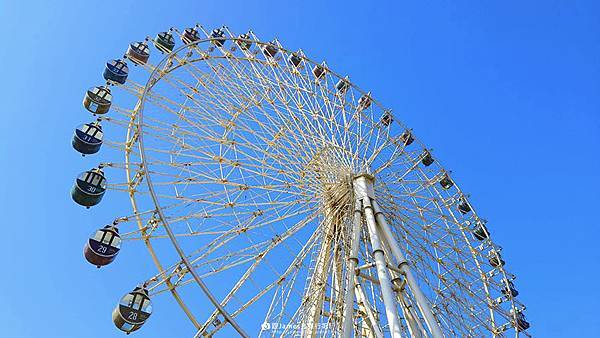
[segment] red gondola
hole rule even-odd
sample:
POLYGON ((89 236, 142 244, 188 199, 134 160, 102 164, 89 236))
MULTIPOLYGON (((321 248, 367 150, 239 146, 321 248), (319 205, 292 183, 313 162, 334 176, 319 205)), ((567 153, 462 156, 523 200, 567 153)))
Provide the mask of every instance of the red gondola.
POLYGON ((138 65, 142 65, 146 64, 148 60, 150 55, 150 51, 146 41, 142 41, 138 42, 134 42, 130 44, 126 54, 127 58, 134 62, 134 63, 138 65))
POLYGON ((186 28, 181 36, 181 40, 186 44, 191 44, 195 42, 200 40, 199 33, 196 26, 191 28, 186 28))
POLYGON ((117 227, 110 225, 108 225, 96 231, 88 240, 84 248, 84 255, 87 261, 99 268, 109 264, 114 261, 120 250, 121 239, 117 227))

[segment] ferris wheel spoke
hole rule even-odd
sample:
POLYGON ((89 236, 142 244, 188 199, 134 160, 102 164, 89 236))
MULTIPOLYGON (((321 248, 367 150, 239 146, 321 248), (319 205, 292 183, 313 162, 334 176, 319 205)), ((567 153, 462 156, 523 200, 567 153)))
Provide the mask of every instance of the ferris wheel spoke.
MULTIPOLYGON (((283 274, 276 280, 271 283, 271 284, 254 296, 233 313, 234 317, 247 308, 253 303, 259 299, 275 286, 285 279, 292 270, 292 268, 297 269, 299 268, 298 264, 293 262, 283 274)), ((256 266, 261 263, 261 262, 271 248, 272 246, 265 251, 259 253, 252 259, 255 260, 258 256, 258 260, 252 267, 248 269, 244 276, 246 278, 241 278, 237 285, 223 303, 227 303, 232 296, 234 291, 238 289, 247 279, 247 278, 256 266)), ((269 241, 270 243, 274 243, 274 245, 278 245, 287 239, 291 234, 287 234, 296 229, 290 229, 287 233, 283 234, 277 242, 269 241)), ((216 318, 216 312, 205 323, 204 328, 216 318)), ((219 325, 211 334, 222 327, 224 325, 219 325)), ((301 262, 302 258, 301 255, 295 260, 301 262)), ((311 243, 312 239, 307 242, 311 243)))
MULTIPOLYGON (((283 106, 279 106, 282 109, 288 113, 291 113, 292 119, 291 120, 292 123, 296 123, 297 118, 293 118, 295 116, 294 113, 298 110, 288 104, 288 100, 285 99, 286 94, 279 94, 279 101, 284 103, 283 106)), ((253 67, 256 74, 259 74, 259 78, 266 82, 266 83, 270 83, 271 79, 270 81, 264 74, 264 73, 259 70, 255 67, 253 67)), ((266 95, 265 99, 272 104, 275 109, 277 109, 278 105, 266 95)), ((283 93, 283 90, 276 90, 275 93, 283 93)), ((308 133, 300 133, 303 137, 308 133)), ((298 103, 296 106, 297 107, 301 106, 298 103)), ((303 130, 300 126, 298 130, 303 130)), ((310 126, 310 124, 306 124, 306 126, 310 126)), ((301 114, 305 116, 307 114, 301 114)), ((293 95, 290 97, 294 97, 293 95)), ((291 134, 294 135, 296 134, 291 134)))
MULTIPOLYGON (((272 249, 292 236, 303 227, 307 224, 315 217, 316 213, 313 212, 311 216, 298 223, 296 226, 291 228, 280 234, 276 235, 277 241, 270 239, 239 250, 236 252, 229 252, 224 255, 211 258, 207 258, 207 254, 215 251, 203 252, 202 257, 196 258, 192 256, 189 257, 194 265, 194 269, 199 269, 203 266, 209 266, 211 270, 202 274, 202 278, 207 277, 249 262, 254 262, 253 266, 261 263, 266 255, 272 249), (246 257, 239 258, 239 255, 246 253, 246 257), (215 267, 215 264, 219 265, 221 267, 215 267), (261 251, 261 247, 266 249, 261 251), (249 254, 253 251, 252 255, 249 254)), ((191 280, 176 283, 176 286, 181 286, 189 284, 191 280)), ((176 274, 185 274, 185 269, 179 269, 176 274)), ((178 263, 173 267, 178 267, 182 263, 178 263)), ((238 235, 242 233, 247 233, 247 230, 238 233, 238 235)), ((224 240, 221 236, 220 240, 224 240)))
MULTIPOLYGON (((455 266, 447 267, 447 264, 441 264, 446 271, 442 274, 440 274, 438 278, 444 279, 444 275, 448 275, 452 280, 458 281, 457 276, 453 273, 455 266)), ((445 291, 441 289, 436 289, 436 287, 430 284, 430 288, 435 291, 438 295, 443 293, 445 291)), ((459 293, 460 290, 469 289, 470 285, 465 285, 461 283, 456 285, 459 287, 459 293)), ((428 253, 430 250, 426 248, 421 249, 423 253, 428 253)), ((461 269, 462 273, 468 272, 467 270, 461 269)), ((439 261, 441 258, 438 256, 436 259, 439 261)), ((426 263, 425 266, 429 266, 431 265, 426 263)), ((449 245, 447 246, 450 248, 453 246, 449 245)), ((457 312, 458 313, 462 313, 465 311, 457 312)), ((417 259, 416 263, 420 262, 417 259)), ((465 317, 460 320, 465 320, 465 317)), ((407 231, 408 234, 412 232, 407 231)), ((475 276, 472 277, 476 280, 475 276)), ((451 292, 456 292, 455 290, 451 292)), ((484 300, 482 300, 483 305, 484 300)), ((422 275, 422 273, 419 274, 422 275)), ((438 249, 439 251, 439 246, 438 249)))
MULTIPOLYGON (((261 73, 266 80, 267 81, 273 81, 280 84, 283 84, 283 89, 280 85, 281 90, 276 91, 280 102, 284 103, 285 108, 284 109, 289 112, 293 112, 297 111, 298 104, 294 107, 290 107, 288 103, 289 99, 294 99, 294 93, 289 93, 284 89, 295 88, 289 82, 281 80, 283 79, 276 70, 277 66, 272 65, 268 68, 270 68, 273 79, 271 80, 269 76, 264 75, 264 73, 261 73)), ((315 108, 322 113, 330 113, 330 116, 326 116, 323 120, 328 122, 327 124, 330 128, 328 132, 332 132, 333 130, 331 121, 334 121, 331 110, 325 109, 321 109, 325 107, 319 105, 319 106, 312 108, 315 108)), ((335 125, 338 127, 339 131, 339 125, 335 125)), ((332 139, 336 139, 333 136, 332 139)))
MULTIPOLYGON (((207 268, 208 270, 199 275, 203 279, 226 271, 256 261, 256 254, 249 251, 257 251, 266 243, 261 243, 244 248, 235 252, 226 253, 225 255, 209 259, 193 265, 195 270, 200 270, 203 268, 207 268)), ((189 270, 181 265, 183 264, 180 260, 178 263, 171 267, 173 270, 172 274, 164 277, 166 279, 170 278, 174 276, 178 276, 178 281, 172 285, 177 288, 181 288, 187 285, 194 283, 194 278, 188 277, 189 273, 189 270)), ((162 289, 155 292, 156 294, 167 291, 166 289, 162 289)))
MULTIPOLYGON (((311 121, 310 116, 312 115, 320 118, 324 115, 316 113, 322 111, 320 104, 315 100, 310 99, 315 97, 317 87, 315 86, 316 82, 311 81, 302 76, 300 72, 295 72, 294 75, 287 76, 288 80, 292 84, 287 86, 292 88, 293 90, 290 96, 295 103, 295 107, 289 110, 293 113, 297 112, 305 123, 308 135, 315 133, 322 139, 326 139, 326 132, 321 124, 311 121)), ((279 76, 286 77, 286 73, 281 71, 279 76)), ((325 122, 326 118, 322 118, 321 120, 325 122)), ((305 138, 305 133, 301 135, 305 138)))
MULTIPOLYGON (((246 270, 242 276, 231 289, 222 302, 223 306, 227 305, 232 298, 236 297, 236 294, 248 280, 252 279, 252 275, 263 262, 267 264, 267 257, 270 252, 278 246, 283 244, 292 236, 308 224, 312 222, 316 215, 314 212, 312 215, 306 218, 291 228, 281 234, 276 235, 271 241, 270 245, 263 251, 258 253, 255 257, 255 262, 246 270)), ((299 269, 299 265, 303 261, 304 257, 302 253, 306 251, 307 244, 310 244, 317 235, 316 231, 298 253, 294 252, 295 259, 291 262, 283 273, 275 272, 276 279, 271 282, 266 287, 259 289, 260 291, 252 296, 249 300, 244 303, 236 310, 232 313, 233 317, 238 315, 259 299, 270 291, 274 287, 282 282, 294 269, 299 269)), ((214 312, 205 322, 204 327, 207 327, 208 323, 212 322, 218 313, 214 312)), ((215 331, 219 329, 218 326, 215 331)))
MULTIPOLYGON (((405 222, 410 222, 405 224, 412 223, 419 227, 424 227, 427 229, 433 229, 435 224, 440 220, 444 221, 443 220, 443 214, 436 214, 436 216, 431 223, 423 223, 421 219, 425 220, 424 216, 423 211, 427 209, 416 203, 414 205, 417 209, 407 208, 403 209, 409 213, 407 214, 403 214, 402 221, 405 222), (411 216, 412 210, 419 210, 416 216, 411 216)), ((391 210, 399 210, 397 205, 393 205, 388 207, 390 211, 391 210)), ((418 234, 420 232, 416 229, 411 231, 417 231, 414 233, 418 234)), ((448 247, 453 247, 453 245, 448 245, 448 247)), ((453 235, 452 231, 449 235, 453 235)), ((407 232, 410 232, 408 229, 407 232)))
MULTIPOLYGON (((408 150, 407 145, 403 142, 399 142, 392 140, 391 142, 382 144, 378 151, 375 153, 379 154, 384 150, 386 146, 393 147, 392 153, 389 155, 388 159, 384 161, 375 167, 376 168, 373 172, 375 175, 380 174, 384 177, 392 176, 393 175, 395 179, 400 180, 413 172, 418 166, 420 164, 421 156, 414 156, 414 152, 408 150), (393 166, 401 167, 403 170, 391 174, 389 173, 386 174, 384 171, 393 166)), ((375 162, 378 158, 374 156, 369 163, 375 162)))
MULTIPOLYGON (((432 234, 434 228, 439 228, 438 222, 442 219, 434 220, 430 223, 423 224, 423 222, 419 220, 420 216, 417 216, 417 218, 413 217, 406 213, 403 213, 402 221, 404 222, 402 227, 406 226, 410 224, 414 224, 418 229, 408 229, 403 232, 413 235, 414 231, 419 231, 419 228, 424 227, 431 230, 426 233, 432 234)), ((457 248, 456 243, 451 243, 444 240, 448 237, 455 235, 452 231, 448 233, 448 229, 444 227, 443 230, 445 234, 437 237, 439 238, 436 241, 438 250, 440 248, 457 248), (440 246, 441 243, 444 246, 440 246)), ((455 254, 463 251, 454 251, 455 254)), ((419 239, 421 242, 427 239, 419 239)), ((393 211, 393 206, 389 208, 393 211)), ((417 235, 420 232, 416 232, 417 235)), ((437 259, 441 259, 438 256, 437 259)))
MULTIPOLYGON (((346 102, 343 95, 338 95, 334 92, 327 89, 327 76, 325 79, 325 85, 318 85, 318 81, 313 81, 308 78, 305 73, 300 72, 297 68, 293 68, 288 62, 284 66, 277 64, 271 65, 271 69, 275 75, 275 81, 279 83, 283 83, 287 88, 294 89, 298 96, 309 95, 316 98, 314 94, 320 92, 325 100, 320 102, 318 101, 303 100, 310 104, 314 110, 324 110, 330 116, 323 121, 340 121, 329 126, 334 127, 337 134, 342 140, 342 144, 346 145, 347 139, 345 138, 347 130, 349 127, 347 116, 347 111, 353 111, 354 107, 346 102), (334 118, 337 113, 342 118, 334 118), (311 88, 307 91, 305 88, 311 88)), ((291 95, 291 99, 297 96, 291 95)), ((353 98, 347 102, 353 102, 353 98)), ((335 131, 330 128, 329 132, 335 131)), ((296 103, 302 104, 300 101, 296 103)))
MULTIPOLYGON (((278 105, 276 105, 274 101, 270 100, 270 98, 266 97, 265 97, 267 101, 271 103, 273 107, 274 111, 278 112, 279 110, 278 105)), ((284 136, 290 136, 294 137, 298 134, 302 135, 303 138, 307 134, 303 132, 297 133, 296 134, 293 130, 287 135, 281 135, 284 136)), ((303 130, 295 123, 295 119, 292 118, 287 121, 297 126, 298 130, 303 130)), ((264 113, 260 116, 263 116, 271 120, 272 124, 274 122, 272 118, 263 110, 264 113)), ((287 108, 284 104, 280 109, 287 110, 287 108)), ((282 118, 285 118, 285 115, 281 114, 278 115, 282 118)), ((254 121, 257 121, 259 119, 253 118, 254 121)), ((302 151, 305 149, 299 149, 298 150, 302 151)), ((224 83, 224 85, 228 85, 228 83, 224 83)), ((281 125, 286 125, 285 123, 281 125)), ((261 91, 257 91, 255 92, 259 92, 261 91)))
MULTIPOLYGON (((230 164, 232 168, 234 167, 240 170, 248 171, 250 173, 255 175, 266 176, 266 175, 248 168, 254 167, 259 168, 259 164, 252 164, 252 162, 242 162, 238 160, 228 160, 213 154, 207 153, 204 158, 207 164, 215 164, 215 158, 222 163, 226 163, 230 164)), ((192 171, 192 169, 188 169, 195 163, 187 162, 181 163, 174 163, 170 166, 181 167, 187 171, 192 171)), ((272 177, 271 178, 283 185, 286 185, 290 183, 289 180, 286 181, 272 177)), ((269 167, 274 171, 277 170, 273 167, 269 167)), ((206 151, 198 151, 199 154, 206 151)), ((197 158, 199 156, 189 155, 197 158)), ((278 174, 283 174, 279 171, 277 171, 278 174)), ((223 178, 220 179, 223 180, 223 178)))
POLYGON ((273 215, 273 217, 267 217, 267 216, 275 213, 267 211, 266 217, 264 212, 253 214, 245 221, 236 226, 229 225, 228 231, 219 236, 216 237, 204 246, 191 255, 194 255, 200 253, 200 256, 190 259, 194 262, 204 259, 217 250, 243 234, 250 234, 264 227, 271 227, 276 224, 278 224, 287 219, 292 219, 300 217, 301 215, 314 213, 318 210, 314 208, 304 209, 298 210, 291 210, 283 215, 273 215))

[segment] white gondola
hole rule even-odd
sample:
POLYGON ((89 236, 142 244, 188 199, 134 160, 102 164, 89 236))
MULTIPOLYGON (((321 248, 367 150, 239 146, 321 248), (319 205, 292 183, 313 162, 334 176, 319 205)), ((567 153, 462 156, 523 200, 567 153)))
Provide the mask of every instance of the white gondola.
POLYGON ((148 292, 144 287, 136 287, 133 291, 125 295, 113 311, 112 316, 113 321, 116 327, 129 334, 130 333, 137 330, 145 323, 152 313, 152 303, 149 297, 148 292))
POLYGON ((111 92, 108 86, 99 86, 97 87, 92 87, 87 90, 83 100, 83 106, 89 111, 94 114, 99 114, 99 115, 107 113, 109 111, 112 101, 112 97, 111 92))

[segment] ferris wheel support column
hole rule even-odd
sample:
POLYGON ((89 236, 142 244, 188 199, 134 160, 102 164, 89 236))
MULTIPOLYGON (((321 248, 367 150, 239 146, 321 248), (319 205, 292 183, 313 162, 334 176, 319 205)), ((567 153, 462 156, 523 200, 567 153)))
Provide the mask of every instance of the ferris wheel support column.
MULTIPOLYGON (((400 275, 402 275, 399 271, 390 270, 393 285, 396 286, 396 295, 399 302, 399 305, 402 312, 411 338, 423 338, 428 336, 427 332, 420 321, 416 319, 417 317, 410 305, 408 305, 405 299, 403 290, 405 289, 405 281, 401 281, 400 275)), ((388 258, 391 254, 391 249, 385 239, 382 242, 386 256, 388 258)), ((375 203, 374 199, 372 203, 375 203)))
POLYGON ((306 290, 305 299, 308 304, 307 316, 303 321, 301 328, 301 337, 316 337, 318 334, 318 326, 322 313, 323 305, 325 298, 325 294, 331 261, 330 257, 335 229, 338 224, 335 219, 331 206, 325 206, 325 227, 321 246, 310 282, 309 283, 309 288, 306 290))
POLYGON ((356 292, 356 296, 359 307, 362 307, 367 316, 366 316, 365 320, 367 320, 368 326, 373 336, 377 338, 383 338, 384 336, 370 303, 367 298, 362 286, 358 280, 358 276, 354 276, 354 280, 356 292))
POLYGON ((403 295, 402 291, 398 291, 398 297, 400 300, 401 309, 405 318, 409 332, 411 337, 420 338, 427 337, 425 329, 422 326, 420 322, 416 318, 416 314, 412 311, 412 307, 408 304, 406 302, 403 295))
POLYGON ((392 337, 401 337, 401 328, 398 315, 396 298, 394 293, 385 258, 381 240, 377 230, 377 225, 371 201, 374 197, 373 184, 374 177, 367 174, 362 174, 354 178, 354 190, 356 198, 362 201, 373 254, 375 261, 377 274, 379 281, 388 324, 392 337))
POLYGON ((347 264, 347 274, 346 291, 344 303, 345 305, 343 321, 343 338, 350 338, 353 332, 355 288, 355 277, 356 275, 355 270, 358 263, 358 259, 360 234, 360 230, 362 219, 362 206, 360 201, 356 200, 355 203, 354 217, 353 221, 351 249, 347 264))
POLYGON ((389 225, 386 220, 377 202, 373 199, 373 207, 375 212, 375 216, 384 240, 389 246, 398 265, 398 269, 404 273, 408 285, 414 296, 418 306, 433 337, 436 338, 443 338, 443 334, 439 325, 433 314, 428 300, 419 287, 414 277, 406 259, 393 235, 389 225))

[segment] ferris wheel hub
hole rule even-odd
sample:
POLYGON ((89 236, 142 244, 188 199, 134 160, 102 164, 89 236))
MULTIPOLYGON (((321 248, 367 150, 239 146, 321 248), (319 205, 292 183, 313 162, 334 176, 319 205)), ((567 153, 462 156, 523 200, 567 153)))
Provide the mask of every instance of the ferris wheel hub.
POLYGON ((373 175, 367 173, 363 173, 358 175, 354 176, 353 180, 353 184, 355 199, 361 200, 367 197, 371 198, 375 197, 373 186, 375 179, 373 175))

